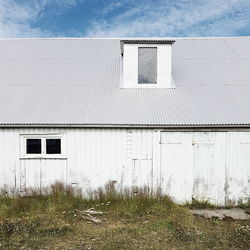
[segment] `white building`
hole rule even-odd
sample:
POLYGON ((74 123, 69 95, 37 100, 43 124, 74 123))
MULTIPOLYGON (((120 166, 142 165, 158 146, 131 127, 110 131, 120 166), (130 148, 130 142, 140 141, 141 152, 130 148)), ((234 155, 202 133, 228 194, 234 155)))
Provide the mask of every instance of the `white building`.
POLYGON ((246 202, 250 197, 250 36, 239 38, 193 38, 168 40, 160 39, 137 40, 99 39, 0 39, 0 187, 8 192, 23 193, 30 188, 41 189, 59 181, 72 186, 82 188, 84 192, 104 185, 112 180, 119 188, 148 186, 153 192, 159 188, 179 202, 189 201, 193 198, 209 201, 221 205, 231 205, 246 202))

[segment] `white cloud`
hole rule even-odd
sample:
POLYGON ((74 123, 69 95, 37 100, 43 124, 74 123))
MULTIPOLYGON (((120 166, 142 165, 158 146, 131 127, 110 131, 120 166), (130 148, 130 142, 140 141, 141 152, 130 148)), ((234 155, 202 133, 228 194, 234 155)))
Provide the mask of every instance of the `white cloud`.
POLYGON ((31 25, 36 22, 44 13, 47 7, 56 7, 58 13, 67 9, 77 4, 77 0, 27 0, 23 1, 17 0, 0 0, 0 37, 41 37, 54 35, 48 30, 44 30, 40 28, 31 25))
MULTIPOLYGON (((181 0, 177 1, 161 0, 144 0, 143 2, 139 1, 127 8, 121 13, 108 18, 107 7, 105 9, 103 14, 104 18, 94 20, 87 32, 87 36, 109 36, 113 37, 120 36, 206 36, 216 36, 233 35, 242 29, 249 27, 250 23, 250 0, 181 0)), ((115 13, 114 8, 118 10, 122 6, 117 4, 124 1, 116 1, 115 5, 111 3, 110 11, 110 15, 115 13)))
MULTIPOLYGON (((105 2, 104 7, 97 6, 96 14, 89 27, 86 32, 75 27, 68 28, 64 33, 78 36, 84 34, 87 36, 110 36, 156 36, 217 36, 236 35, 245 30, 250 31, 250 0, 146 0, 142 1, 130 0, 98 0, 105 2)), ((50 14, 59 15, 75 6, 80 2, 94 0, 0 0, 0 37, 39 37, 54 36, 58 35, 50 31, 50 27, 43 28, 39 27, 38 21, 50 14)))

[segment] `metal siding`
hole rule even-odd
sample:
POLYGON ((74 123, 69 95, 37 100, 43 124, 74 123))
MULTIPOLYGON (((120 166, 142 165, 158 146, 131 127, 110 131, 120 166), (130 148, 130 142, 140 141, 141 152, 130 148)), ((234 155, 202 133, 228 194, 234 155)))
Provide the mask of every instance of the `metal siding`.
POLYGON ((193 198, 200 200, 208 200, 214 204, 225 204, 225 176, 226 154, 225 152, 226 148, 226 132, 198 132, 194 133, 192 145, 193 145, 193 168, 194 166, 193 173, 194 177, 193 182, 193 198))
POLYGON ((20 87, 14 86, 10 87, 0 86, 0 102, 4 105, 0 105, 0 124, 74 124, 76 125, 87 124, 143 125, 221 125, 250 124, 250 88, 242 86, 220 87, 215 88, 211 86, 172 89, 164 90, 135 90, 128 89, 120 90, 107 86, 103 87, 97 86, 83 88, 79 86, 37 86, 32 86, 20 87))
POLYGON ((35 39, 29 38, 31 39, 0 39, 0 59, 29 59, 27 60, 34 59, 50 60, 59 59, 83 59, 87 60, 92 59, 119 59, 120 54, 116 52, 120 51, 120 41, 116 39, 112 40, 112 39, 66 39, 57 38, 53 39, 45 39, 41 38, 35 39))
MULTIPOLYGON (((176 59, 185 59, 194 61, 198 59, 203 60, 211 59, 214 61, 220 60, 237 59, 238 55, 235 53, 233 49, 229 47, 223 38, 202 38, 200 39, 190 38, 188 39, 176 39, 176 41, 173 46, 173 58, 176 59)), ((243 49, 245 50, 247 46, 244 43, 243 49)), ((250 38, 245 38, 246 41, 250 38)), ((231 38, 228 39, 231 40, 231 38)))
POLYGON ((209 59, 206 60, 202 59, 190 60, 192 59, 178 59, 180 60, 173 59, 172 63, 173 65, 173 78, 176 84, 176 88, 180 87, 184 87, 189 88, 192 90, 192 86, 200 87, 205 86, 214 86, 215 91, 217 86, 221 87, 230 85, 233 86, 239 86, 243 85, 250 87, 250 74, 249 70, 250 64, 250 60, 248 59, 221 60, 209 59))
POLYGON ((250 195, 250 133, 246 133, 240 132, 236 133, 232 131, 228 139, 227 154, 227 158, 228 160, 226 170, 226 180, 225 184, 226 196, 226 200, 229 205, 233 205, 237 204, 237 201, 242 202, 248 202, 250 195))
POLYGON ((18 134, 12 130, 6 130, 4 129, 0 131, 0 166, 0 185, 2 189, 5 189, 10 192, 18 188, 19 172, 19 154, 18 156, 19 149, 19 145, 18 140, 19 142, 18 134))
POLYGON ((45 159, 41 161, 41 188, 45 188, 50 186, 56 183, 56 182, 67 183, 67 160, 63 159, 45 159))
POLYGON ((20 185, 17 186, 21 186, 20 187, 19 191, 25 193, 26 189, 34 189, 35 191, 39 191, 41 187, 41 183, 42 173, 41 174, 42 169, 41 164, 42 164, 41 160, 20 160, 20 170, 16 170, 19 171, 20 171, 20 185))
POLYGON ((85 187, 86 190, 92 190, 105 185, 109 181, 117 181, 118 185, 125 184, 122 178, 124 171, 128 173, 126 162, 126 130, 109 130, 95 129, 97 130, 88 129, 84 130, 80 129, 68 130, 67 134, 68 140, 68 182, 78 187, 85 187))
POLYGON ((250 132, 162 132, 158 130, 151 130, 135 129, 131 130, 123 129, 55 129, 0 129, 0 187, 5 189, 9 192, 16 192, 23 191, 27 188, 45 188, 57 180, 63 181, 69 185, 83 189, 83 194, 88 195, 91 190, 95 190, 99 187, 103 187, 110 181, 114 182, 118 189, 135 186, 144 188, 146 186, 150 191, 157 192, 161 188, 164 194, 170 195, 178 202, 184 202, 189 201, 193 198, 208 200, 219 205, 236 205, 242 201, 246 201, 250 196, 250 187, 249 183, 250 177, 250 143, 250 132), (37 160, 19 159, 20 154, 20 134, 59 133, 65 134, 66 152, 67 160, 55 160, 49 159, 37 160))
POLYGON ((245 59, 250 59, 250 50, 247 50, 244 48, 249 47, 249 40, 244 38, 245 37, 238 37, 236 38, 225 38, 224 40, 229 47, 233 50, 238 57, 245 59))
POLYGON ((193 191, 192 189, 193 179, 193 169, 192 140, 192 133, 187 132, 161 132, 161 166, 160 177, 161 179, 160 186, 163 192, 169 195, 177 202, 184 202, 192 199, 192 195, 193 191))
POLYGON ((74 60, 70 59, 64 60, 54 59, 56 60, 30 59, 28 60, 20 59, 18 60, 0 60, 1 71, 0 78, 0 85, 3 86, 23 86, 21 87, 30 86, 39 87, 44 85, 47 86, 56 86, 60 85, 73 86, 116 86, 119 81, 119 76, 117 73, 120 68, 120 59, 108 60, 100 60, 96 59, 90 60, 74 60))
POLYGON ((153 134, 151 130, 139 130, 135 131, 132 131, 132 156, 128 164, 131 168, 131 176, 132 186, 136 186, 142 188, 146 187, 151 191, 153 191, 154 181, 153 177, 154 173, 153 162, 153 134))
POLYGON ((184 125, 192 126, 201 125, 250 125, 250 80, 249 37, 244 38, 176 39, 173 49, 173 79, 177 89, 119 89, 121 70, 120 39, 12 39, 0 40, 0 124, 19 124, 97 125, 169 125, 173 126, 184 125), (239 41, 238 51, 235 45, 239 41))

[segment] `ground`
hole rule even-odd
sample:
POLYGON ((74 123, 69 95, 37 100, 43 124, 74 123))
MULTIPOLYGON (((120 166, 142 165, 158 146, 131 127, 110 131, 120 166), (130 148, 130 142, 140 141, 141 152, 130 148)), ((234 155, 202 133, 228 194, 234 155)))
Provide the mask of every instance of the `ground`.
POLYGON ((141 194, 123 196, 112 193, 99 192, 96 198, 88 200, 60 188, 48 194, 44 195, 33 194, 29 196, 12 198, 5 195, 0 196, 0 249, 7 249, 250 249, 250 220, 234 220, 227 217, 223 220, 214 218, 210 219, 193 215, 190 208, 195 208, 188 204, 184 206, 176 205, 167 197, 158 197, 154 198, 141 194), (97 223, 86 220, 86 216, 82 216, 79 211, 84 211, 92 207, 96 211, 102 211, 103 215, 93 215, 102 221, 97 223))
POLYGON ((235 208, 225 209, 219 208, 221 209, 197 209, 199 210, 194 209, 191 211, 193 215, 201 216, 208 219, 213 219, 213 218, 222 220, 225 219, 244 220, 250 220, 250 214, 245 209, 239 208, 235 208))

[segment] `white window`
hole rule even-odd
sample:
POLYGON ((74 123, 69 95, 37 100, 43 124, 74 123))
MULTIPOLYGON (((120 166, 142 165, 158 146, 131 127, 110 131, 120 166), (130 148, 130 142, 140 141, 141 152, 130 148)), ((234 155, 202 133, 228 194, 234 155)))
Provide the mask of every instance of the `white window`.
POLYGON ((138 50, 138 84, 156 84, 157 82, 157 48, 155 47, 139 47, 138 50))
POLYGON ((21 157, 28 158, 60 158, 65 157, 65 140, 63 135, 61 134, 41 134, 33 135, 35 134, 29 135, 21 135, 20 139, 21 147, 21 157))
POLYGON ((120 86, 122 88, 175 88, 174 83, 172 79, 172 61, 171 57, 172 51, 172 44, 175 42, 171 40, 121 40, 121 58, 122 64, 121 73, 122 71, 120 86))

